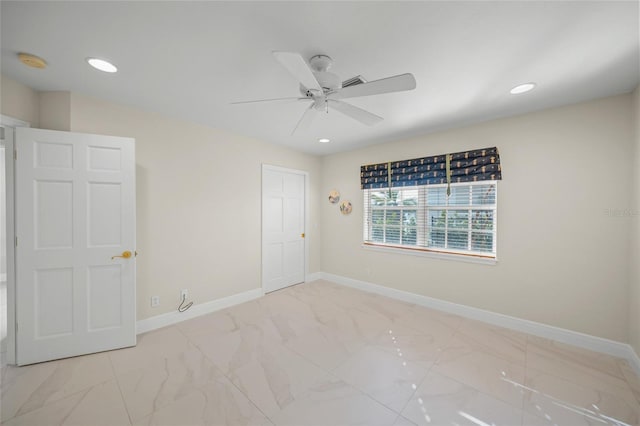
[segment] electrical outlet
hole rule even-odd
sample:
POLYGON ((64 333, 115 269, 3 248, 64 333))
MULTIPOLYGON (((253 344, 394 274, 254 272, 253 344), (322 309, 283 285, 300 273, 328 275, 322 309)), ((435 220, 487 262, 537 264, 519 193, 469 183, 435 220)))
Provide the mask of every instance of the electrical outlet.
POLYGON ((182 289, 180 295, 180 296, 181 301, 184 297, 185 301, 188 297, 188 289, 182 289))
POLYGON ((158 296, 152 296, 151 299, 151 307, 158 307, 160 304, 160 297, 158 296))

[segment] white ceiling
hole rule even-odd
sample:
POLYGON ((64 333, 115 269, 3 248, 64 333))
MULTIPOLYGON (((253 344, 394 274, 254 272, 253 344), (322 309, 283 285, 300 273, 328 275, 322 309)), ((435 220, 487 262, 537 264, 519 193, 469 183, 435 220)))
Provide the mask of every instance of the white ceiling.
POLYGON ((112 2, 1 2, 1 73, 39 90, 69 90, 231 131, 311 153, 322 155, 481 121, 627 92, 639 84, 639 10, 637 1, 541 2, 474 1, 470 2, 112 2), (386 118, 382 123, 369 128, 336 112, 321 114, 308 131, 290 136, 307 103, 230 105, 232 101, 298 96, 298 84, 271 55, 272 50, 297 51, 305 58, 324 53, 335 60, 332 70, 344 79, 360 74, 369 81, 411 71, 418 83, 415 91, 351 99, 351 103, 386 118), (119 67, 118 74, 106 74, 91 69, 84 60, 89 56, 107 58, 119 67), (16 52, 28 52, 43 57, 50 64, 46 70, 30 69, 18 62, 16 52), (509 89, 518 83, 537 81, 537 90, 518 96, 509 95, 509 89), (333 140, 328 145, 316 142, 322 136, 333 140))

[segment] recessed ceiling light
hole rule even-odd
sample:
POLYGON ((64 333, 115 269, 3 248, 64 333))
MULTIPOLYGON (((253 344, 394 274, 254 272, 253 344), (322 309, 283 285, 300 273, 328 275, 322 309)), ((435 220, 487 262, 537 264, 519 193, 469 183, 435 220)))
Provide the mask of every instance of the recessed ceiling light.
POLYGON ((326 138, 322 138, 318 140, 318 142, 323 143, 329 143, 330 141, 331 140, 326 138))
POLYGON ((536 84, 532 82, 529 83, 526 83, 516 86, 510 90, 511 95, 512 94, 520 94, 528 92, 532 90, 536 87, 536 84))
POLYGON ((109 62, 105 60, 96 58, 87 58, 87 62, 93 67, 101 71, 109 73, 113 73, 117 72, 117 67, 109 62))

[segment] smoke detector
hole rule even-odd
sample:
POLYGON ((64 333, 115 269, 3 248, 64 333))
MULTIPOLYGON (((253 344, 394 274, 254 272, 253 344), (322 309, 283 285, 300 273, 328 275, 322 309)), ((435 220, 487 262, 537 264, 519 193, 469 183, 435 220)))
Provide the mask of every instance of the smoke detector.
POLYGON ((47 62, 43 59, 34 55, 26 53, 18 53, 18 57, 21 62, 26 65, 33 68, 42 69, 46 68, 47 62))

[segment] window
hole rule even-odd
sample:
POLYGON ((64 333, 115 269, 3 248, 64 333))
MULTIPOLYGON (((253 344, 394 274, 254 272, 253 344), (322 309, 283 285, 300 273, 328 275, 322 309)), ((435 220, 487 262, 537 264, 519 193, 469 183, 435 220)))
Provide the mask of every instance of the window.
POLYGON ((495 180, 482 182, 451 184, 451 193, 447 196, 447 185, 432 185, 364 190, 364 244, 388 246, 418 250, 433 251, 496 258, 496 226, 497 184, 495 180))

